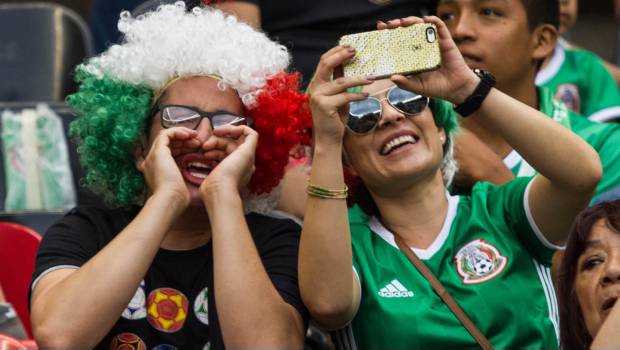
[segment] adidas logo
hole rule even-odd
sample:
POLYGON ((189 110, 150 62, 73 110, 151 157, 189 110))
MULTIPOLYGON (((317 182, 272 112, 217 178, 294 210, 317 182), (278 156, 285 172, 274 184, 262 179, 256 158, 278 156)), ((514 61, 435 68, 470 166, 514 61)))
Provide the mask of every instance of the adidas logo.
POLYGON ((378 295, 385 298, 402 298, 413 297, 414 293, 406 289, 398 280, 394 279, 378 292, 378 295))

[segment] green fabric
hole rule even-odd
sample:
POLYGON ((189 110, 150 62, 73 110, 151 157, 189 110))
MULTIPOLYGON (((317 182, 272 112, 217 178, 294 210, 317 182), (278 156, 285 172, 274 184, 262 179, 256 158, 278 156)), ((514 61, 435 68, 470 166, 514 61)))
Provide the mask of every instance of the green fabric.
POLYGON ((591 52, 583 49, 569 48, 564 44, 557 44, 554 56, 557 63, 552 59, 548 66, 541 71, 537 78, 537 84, 548 88, 552 91, 556 99, 564 102, 576 112, 593 120, 607 120, 611 117, 620 116, 620 91, 615 81, 598 56, 591 52))
POLYGON ((68 209, 75 206, 75 191, 68 156, 68 152, 61 118, 45 105, 41 104, 34 109, 25 109, 16 114, 6 109, 2 114, 2 139, 5 176, 5 187, 7 191, 4 205, 4 209, 8 211, 41 210, 49 210, 68 209))
MULTIPOLYGON (((503 186, 495 186, 488 183, 479 183, 474 186, 471 196, 449 197, 450 207, 444 227, 433 244, 424 252, 415 250, 473 321, 497 349, 557 349, 557 307, 551 282, 549 268, 554 250, 546 246, 537 236, 529 223, 524 206, 524 192, 532 178, 518 178, 503 186), (492 258, 492 270, 481 273, 486 279, 473 273, 476 259, 481 253, 492 258), (459 272, 457 261, 461 262, 463 276, 459 272), (462 249, 467 245, 469 249, 466 255, 462 249)), ((365 216, 358 207, 353 207, 349 213, 353 251, 353 263, 361 284, 361 303, 352 324, 358 349, 452 349, 479 348, 476 342, 432 289, 430 285, 393 243, 393 236, 376 219, 365 216)))
MULTIPOLYGON (((591 202, 592 204, 597 200, 598 196, 613 189, 620 187, 620 124, 612 123, 597 123, 584 118, 570 110, 562 103, 555 101, 552 92, 548 89, 540 87, 539 90, 539 107, 540 111, 566 126, 571 128, 575 133, 587 142, 598 152, 603 168, 603 177, 598 186, 591 202)), ((521 161, 511 168, 512 172, 516 175, 521 176, 533 176, 535 172, 522 158, 521 161)))

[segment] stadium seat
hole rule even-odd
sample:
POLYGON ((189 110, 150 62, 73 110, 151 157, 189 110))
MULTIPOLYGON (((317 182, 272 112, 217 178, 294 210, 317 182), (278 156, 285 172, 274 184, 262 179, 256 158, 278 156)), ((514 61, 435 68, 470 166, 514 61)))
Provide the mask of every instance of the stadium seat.
MULTIPOLYGON (((9 212, 5 211, 4 202, 6 195, 5 181, 4 158, 4 153, 0 159, 0 221, 8 221, 18 223, 30 227, 43 234, 52 223, 64 216, 65 211, 41 211, 19 212, 9 212)), ((83 177, 83 172, 79 162, 78 155, 74 143, 70 141, 68 134, 69 124, 75 116, 73 111, 64 103, 58 102, 47 104, 62 120, 68 147, 70 164, 77 196, 77 204, 94 205, 102 205, 102 201, 83 186, 79 185, 79 179, 83 177)), ((0 115, 4 110, 9 109, 16 112, 22 109, 36 107, 36 103, 32 102, 0 102, 0 115)), ((0 131, 2 127, 0 119, 0 131)))
POLYGON ((36 254, 42 237, 36 232, 29 228, 18 224, 5 222, 0 222, 0 282, 7 301, 11 303, 16 311, 30 338, 32 338, 32 332, 29 314, 28 300, 29 286, 34 270, 36 254))
POLYGON ((93 54, 93 46, 91 34, 84 20, 73 11, 63 6, 51 3, 27 3, 0 3, 0 75, 2 79, 0 86, 0 101, 63 101, 66 95, 76 89, 73 80, 73 71, 76 65, 93 54))

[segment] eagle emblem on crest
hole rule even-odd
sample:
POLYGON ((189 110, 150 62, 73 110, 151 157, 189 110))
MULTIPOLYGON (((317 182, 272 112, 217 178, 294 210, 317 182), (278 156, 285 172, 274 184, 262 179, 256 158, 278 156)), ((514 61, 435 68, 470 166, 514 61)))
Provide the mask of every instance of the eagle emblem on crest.
POLYGON ((502 272, 506 265, 508 259, 500 253, 496 247, 482 239, 476 239, 466 244, 458 250, 454 258, 458 273, 461 277, 464 284, 478 284, 492 279, 502 272))

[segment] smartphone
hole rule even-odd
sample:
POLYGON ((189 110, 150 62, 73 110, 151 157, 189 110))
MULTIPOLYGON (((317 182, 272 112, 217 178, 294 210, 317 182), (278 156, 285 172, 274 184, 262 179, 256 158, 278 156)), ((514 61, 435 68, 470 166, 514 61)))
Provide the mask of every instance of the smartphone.
POLYGON ((342 36, 339 41, 339 45, 350 45, 356 49, 356 56, 344 66, 343 76, 365 76, 370 75, 378 79, 385 78, 395 74, 408 75, 416 73, 435 70, 441 66, 441 60, 437 30, 434 24, 428 23, 422 23, 400 28, 379 30, 342 36))

